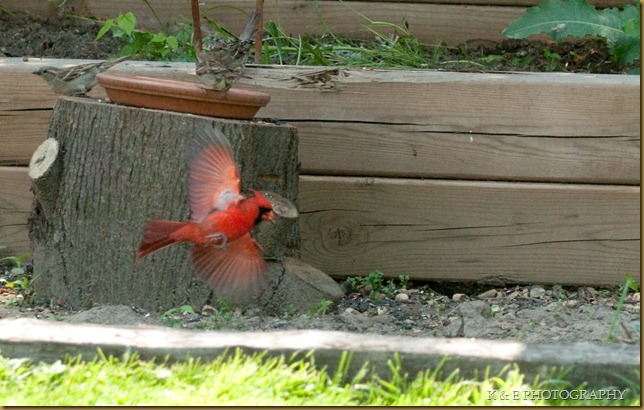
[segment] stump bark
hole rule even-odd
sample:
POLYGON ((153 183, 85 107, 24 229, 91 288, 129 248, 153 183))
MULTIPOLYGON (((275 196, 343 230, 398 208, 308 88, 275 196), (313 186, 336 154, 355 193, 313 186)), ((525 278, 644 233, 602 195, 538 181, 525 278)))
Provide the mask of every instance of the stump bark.
MULTIPOLYGON (((198 307, 210 302, 211 291, 194 276, 190 260, 189 246, 182 244, 165 249, 136 262, 135 255, 147 219, 188 220, 190 216, 186 193, 185 147, 191 137, 193 128, 203 123, 216 123, 230 140, 241 170, 241 188, 273 192, 296 205, 298 184, 297 161, 297 135, 294 127, 263 122, 236 121, 121 106, 65 96, 58 99, 50 122, 48 139, 57 141, 37 152, 32 162, 43 164, 50 161, 54 168, 30 171, 36 198, 29 224, 36 278, 33 285, 39 295, 75 308, 87 308, 97 304, 132 304, 149 309, 163 309, 188 303, 198 307)), ((299 226, 285 214, 287 241, 270 244, 274 254, 296 256, 299 245, 299 226)))

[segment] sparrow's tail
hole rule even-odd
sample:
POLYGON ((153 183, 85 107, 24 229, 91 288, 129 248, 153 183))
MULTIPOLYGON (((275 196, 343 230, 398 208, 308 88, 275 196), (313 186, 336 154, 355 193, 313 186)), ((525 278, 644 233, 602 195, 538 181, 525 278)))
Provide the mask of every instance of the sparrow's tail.
POLYGON ((105 62, 101 64, 101 67, 104 71, 124 61, 128 60, 132 57, 130 56, 124 56, 113 60, 105 61, 105 62))
POLYGON ((153 252, 181 241, 180 239, 172 238, 170 235, 188 224, 185 222, 180 222, 161 220, 151 220, 148 223, 144 231, 142 239, 137 252, 136 259, 139 259, 153 252))
POLYGON ((257 28, 257 23, 259 18, 259 14, 255 11, 250 14, 245 27, 242 33, 240 34, 239 39, 240 42, 248 42, 252 40, 256 32, 257 28))

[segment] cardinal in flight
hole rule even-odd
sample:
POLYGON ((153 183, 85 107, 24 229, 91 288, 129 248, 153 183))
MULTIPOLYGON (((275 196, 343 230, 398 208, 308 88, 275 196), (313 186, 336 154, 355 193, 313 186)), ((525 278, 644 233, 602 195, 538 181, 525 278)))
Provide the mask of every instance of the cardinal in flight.
POLYGON ((229 142, 219 129, 199 127, 187 149, 188 169, 187 191, 192 220, 187 222, 160 220, 150 220, 145 229, 136 257, 138 259, 175 243, 184 242, 193 244, 192 261, 198 277, 218 294, 242 291, 257 283, 267 268, 259 244, 251 237, 250 232, 255 226, 265 220, 273 221, 273 213, 271 205, 266 198, 256 191, 247 198, 241 196, 239 173, 229 142))

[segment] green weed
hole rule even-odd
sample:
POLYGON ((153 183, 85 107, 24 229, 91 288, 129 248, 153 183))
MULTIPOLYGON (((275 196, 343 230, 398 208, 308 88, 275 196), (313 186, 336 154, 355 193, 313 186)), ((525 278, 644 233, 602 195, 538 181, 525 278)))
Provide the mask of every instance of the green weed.
POLYGON ((616 340, 616 332, 618 327, 620 323, 620 317, 623 306, 624 301, 628 295, 629 291, 637 292, 639 289, 637 282, 633 279, 631 275, 626 275, 625 279, 625 283, 620 288, 620 294, 612 321, 607 334, 606 338, 606 342, 610 343, 616 340))
POLYGON ((555 71, 558 69, 561 58, 561 55, 558 54, 547 49, 544 50, 544 55, 546 58, 547 63, 546 66, 546 71, 551 72, 555 71))
POLYGON ((235 314, 233 305, 223 299, 218 299, 215 304, 214 309, 207 318, 198 324, 195 328, 206 330, 217 330, 230 327, 234 319, 235 314))
POLYGON ((186 315, 190 314, 192 315, 196 314, 194 310, 191 306, 187 305, 182 305, 182 306, 169 309, 162 314, 161 318, 167 326, 172 327, 182 327, 183 323, 180 317, 186 315))
MULTIPOLYGON (((25 269, 23 263, 28 257, 30 253, 24 253, 19 256, 10 256, 0 257, 0 265, 9 264, 11 268, 10 272, 15 275, 25 274, 25 269)), ((6 246, 0 245, 0 251, 7 248, 6 246)))
POLYGON ((406 289, 409 283, 409 276, 399 275, 397 282, 393 279, 385 280, 382 272, 378 270, 374 270, 364 277, 353 277, 347 278, 347 282, 351 287, 353 289, 365 292, 371 297, 381 293, 388 297, 394 297, 397 290, 400 289, 406 289))
POLYGON ((310 317, 324 315, 328 312, 331 307, 333 303, 331 300, 323 299, 313 304, 308 308, 306 313, 310 317))
POLYGON ((120 55, 129 55, 146 60, 173 61, 187 61, 194 60, 195 52, 193 40, 193 32, 191 24, 181 24, 174 35, 162 32, 155 33, 143 30, 136 29, 137 18, 131 11, 120 15, 115 19, 107 19, 97 35, 97 41, 110 31, 114 37, 123 39, 125 43, 120 55))
MULTIPOLYGON (((9 281, 3 280, 3 286, 7 288, 16 291, 14 295, 3 301, 4 304, 12 306, 26 305, 33 305, 35 300, 36 295, 32 288, 33 279, 29 278, 26 273, 26 269, 24 262, 28 257, 30 253, 25 253, 19 256, 8 256, 0 257, 0 269, 7 269, 12 277, 8 277, 9 281)), ((6 249, 6 246, 0 245, 0 250, 6 249)))

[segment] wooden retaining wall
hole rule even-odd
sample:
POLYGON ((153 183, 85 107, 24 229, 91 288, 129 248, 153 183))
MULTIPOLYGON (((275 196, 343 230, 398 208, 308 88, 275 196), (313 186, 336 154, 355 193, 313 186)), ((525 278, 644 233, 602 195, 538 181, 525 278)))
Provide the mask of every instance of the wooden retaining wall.
MULTIPOLYGON (((300 140, 300 201, 303 260, 336 277, 363 275, 376 268, 391 276, 402 274, 429 280, 488 281, 575 284, 622 284, 625 274, 640 275, 640 80, 637 76, 549 74, 483 74, 401 70, 323 69, 316 67, 250 68, 238 87, 270 92, 272 100, 257 116, 283 120, 298 127, 300 140)), ((32 72, 39 65, 75 64, 81 61, 0 59, 0 89, 4 90, 0 110, 0 244, 9 244, 13 253, 29 249, 25 224, 32 203, 25 169, 33 151, 46 136, 48 117, 55 98, 32 72)), ((192 63, 125 62, 112 70, 175 79, 194 80, 192 63)), ((105 97, 99 86, 93 92, 94 97, 105 97)))
MULTIPOLYGON (((329 29, 334 33, 352 38, 369 39, 374 36, 362 27, 368 20, 400 24, 404 19, 409 23, 410 31, 423 42, 433 44, 440 42, 451 45, 467 42, 491 42, 503 40, 501 32, 509 23, 522 15, 528 7, 538 4, 539 0, 356 0, 350 1, 324 0, 265 0, 265 21, 277 21, 286 33, 295 35, 306 34, 322 34, 329 29)), ((141 26, 159 30, 158 17, 161 22, 189 20, 190 10, 189 1, 163 0, 149 0, 156 17, 145 2, 138 0, 66 0, 64 8, 57 9, 54 2, 39 0, 1 0, 0 5, 9 10, 27 10, 31 13, 50 16, 73 9, 78 14, 102 19, 113 18, 128 11, 133 11, 141 26)), ((239 10, 254 10, 256 0, 201 0, 200 4, 202 15, 207 16, 223 24, 234 32, 240 32, 246 20, 239 10)), ((598 7, 612 7, 635 3, 631 0, 589 0, 598 7)), ((382 33, 389 30, 381 27, 382 33)))

